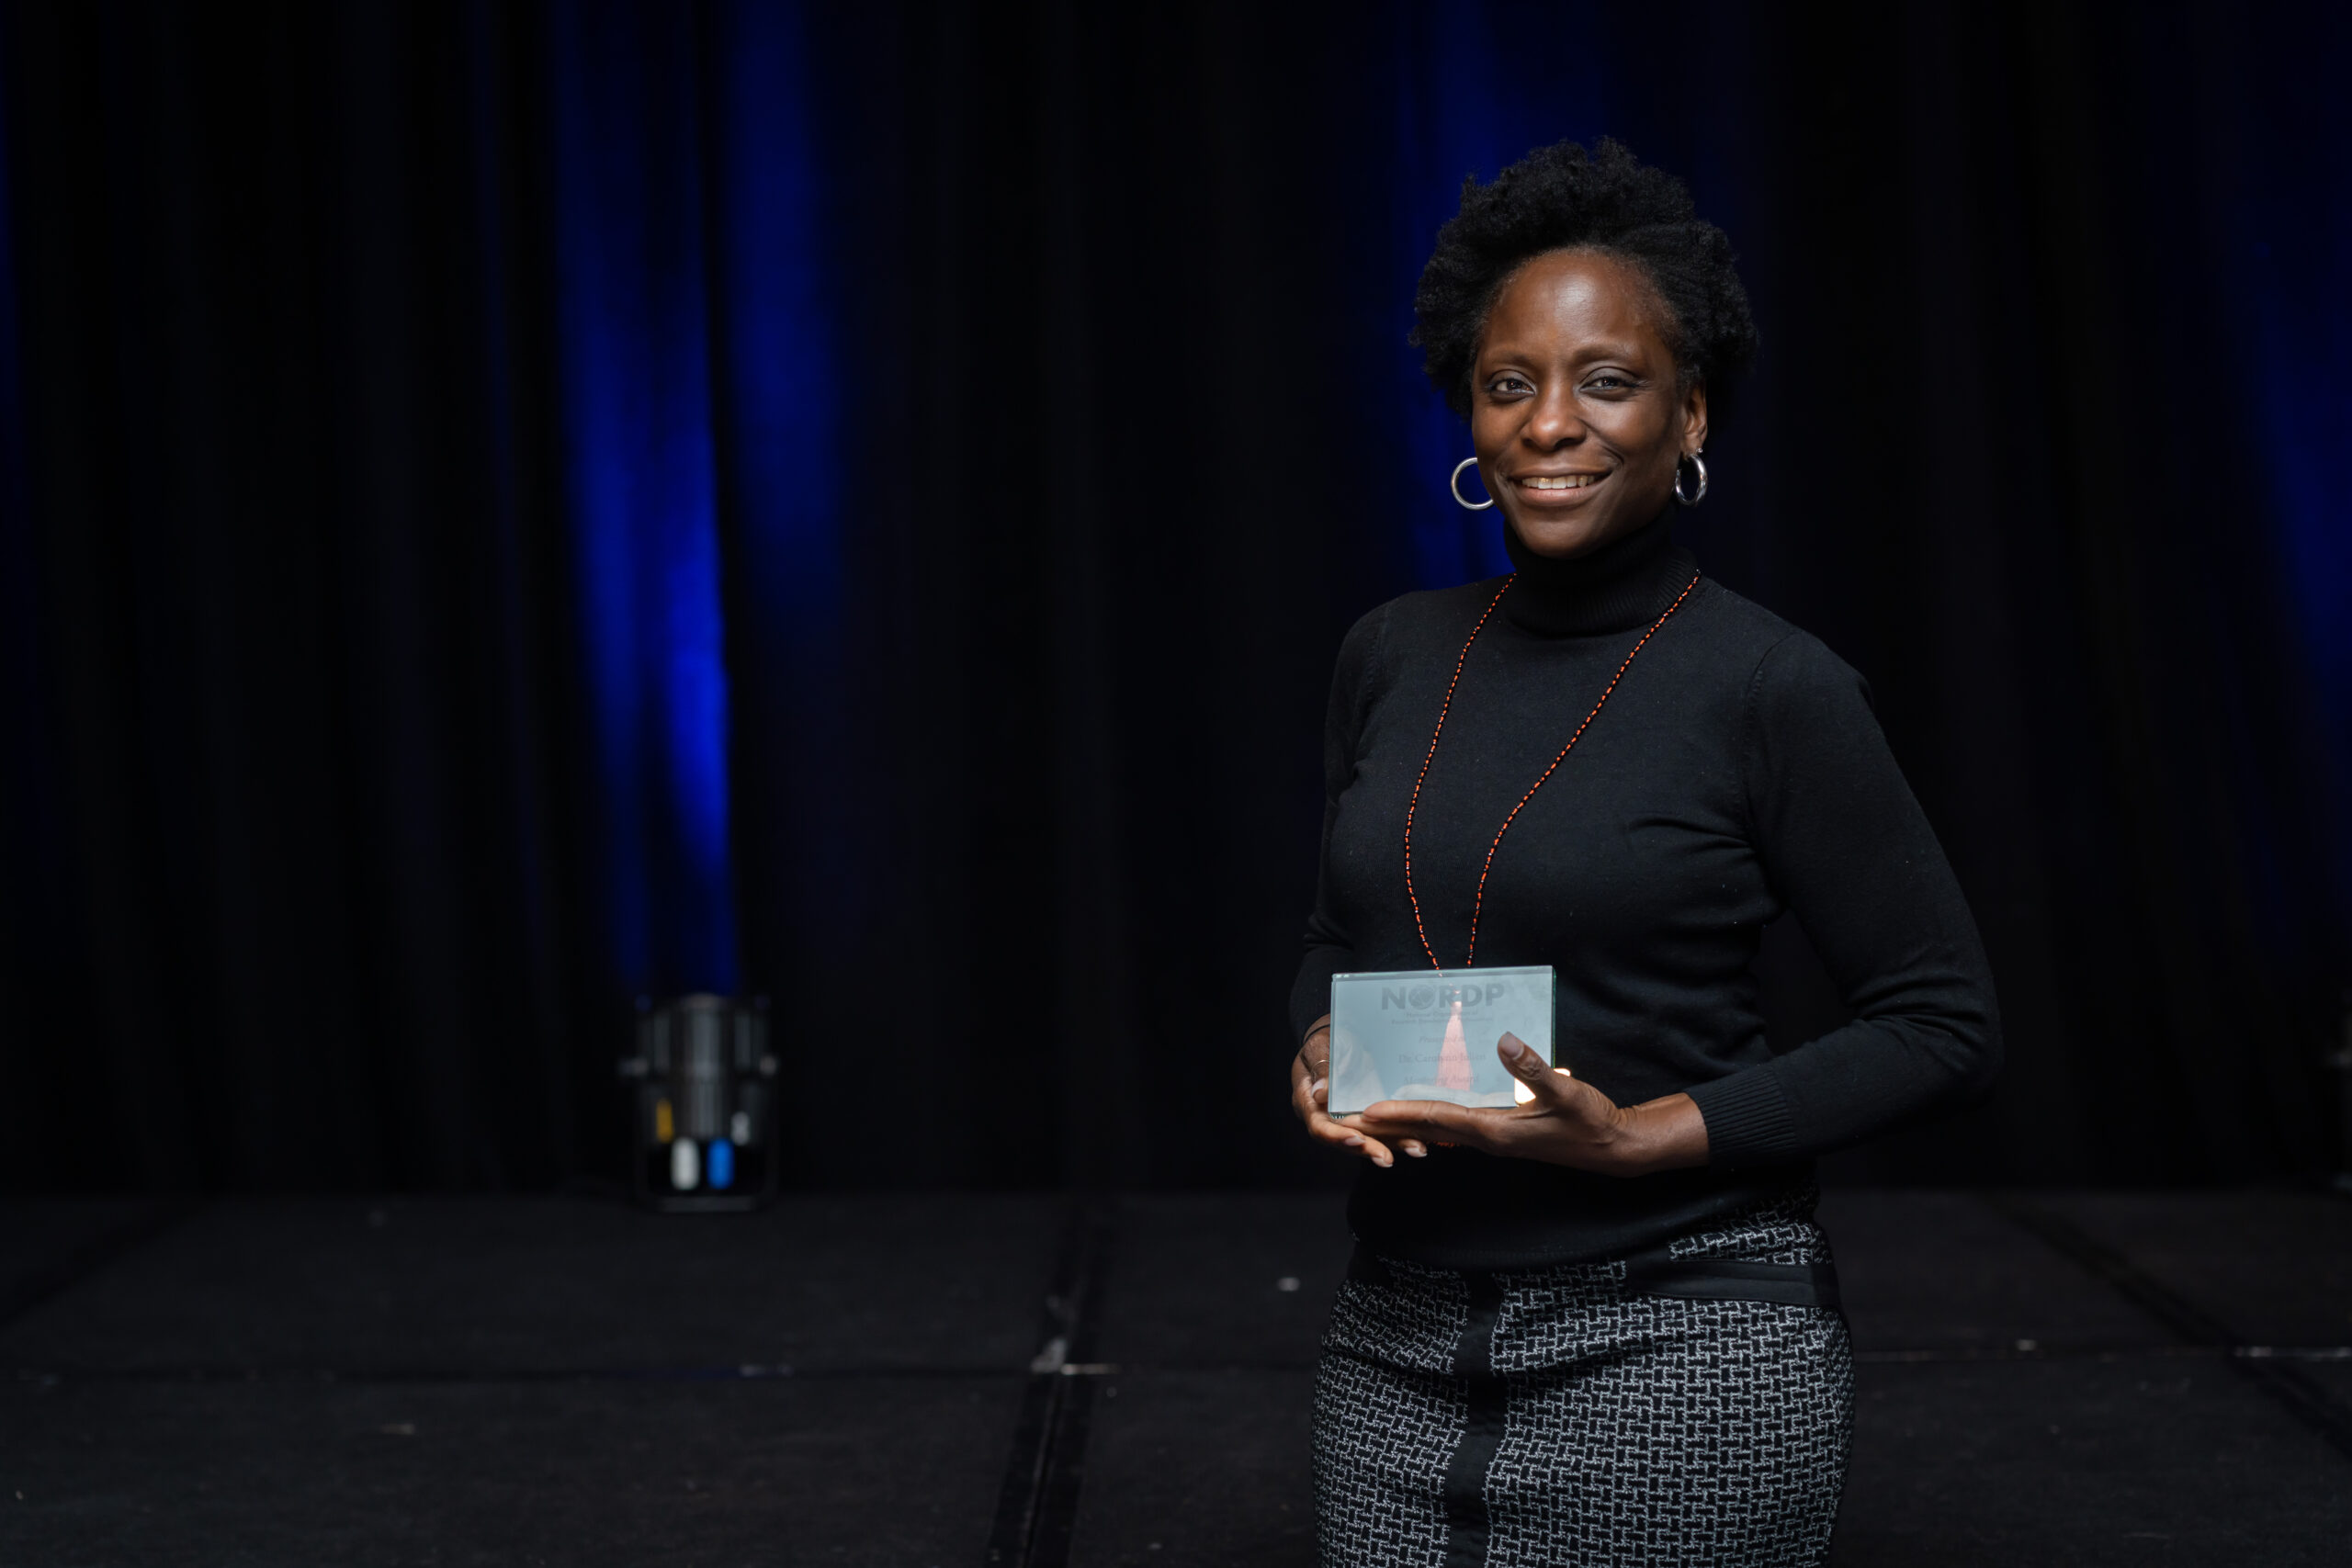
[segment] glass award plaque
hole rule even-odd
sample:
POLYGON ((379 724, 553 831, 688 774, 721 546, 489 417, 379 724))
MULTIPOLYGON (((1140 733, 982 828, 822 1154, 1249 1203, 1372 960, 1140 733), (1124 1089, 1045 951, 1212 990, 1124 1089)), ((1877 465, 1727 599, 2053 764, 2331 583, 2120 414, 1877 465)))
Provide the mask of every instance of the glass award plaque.
POLYGON ((1540 966, 1465 969, 1442 973, 1430 969, 1336 975, 1332 979, 1329 1111, 1334 1116, 1352 1113, 1382 1100, 1430 1100, 1473 1107, 1509 1107, 1532 1098, 1502 1065, 1497 1048, 1503 1032, 1514 1033, 1548 1064, 1554 1063, 1554 968, 1540 966))

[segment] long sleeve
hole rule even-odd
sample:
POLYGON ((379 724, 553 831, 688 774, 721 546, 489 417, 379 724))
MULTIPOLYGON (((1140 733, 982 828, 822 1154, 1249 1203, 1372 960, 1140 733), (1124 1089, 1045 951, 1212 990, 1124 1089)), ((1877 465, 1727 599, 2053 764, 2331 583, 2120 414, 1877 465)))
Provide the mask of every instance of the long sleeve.
POLYGON ((1353 945, 1330 896, 1333 828, 1339 815, 1340 799, 1353 778, 1362 732, 1389 609, 1385 605, 1359 619, 1343 639, 1337 661, 1327 710, 1323 748, 1325 806, 1319 852, 1317 897, 1305 931, 1306 950, 1291 995, 1292 1038, 1300 1039, 1315 1021, 1329 1010, 1330 978, 1353 965, 1353 945))
POLYGON ((1707 1122, 1712 1164, 1720 1168, 1795 1160, 1844 1145, 1972 1098, 1990 1084, 2001 1063, 2001 1035, 1990 973, 1973 919, 1939 845, 1888 749, 1860 677, 1811 637, 1797 632, 1765 652, 1749 684, 1742 766, 1752 838, 1771 886, 1801 920, 1855 1021, 1778 1057, 1690 1089, 1707 1122))

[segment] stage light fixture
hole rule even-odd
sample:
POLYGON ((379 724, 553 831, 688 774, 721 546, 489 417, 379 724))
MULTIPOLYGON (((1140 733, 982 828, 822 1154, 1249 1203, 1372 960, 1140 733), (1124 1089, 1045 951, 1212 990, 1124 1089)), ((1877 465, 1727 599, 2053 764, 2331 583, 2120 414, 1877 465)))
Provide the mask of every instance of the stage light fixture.
POLYGON ((740 998, 696 992, 659 1003, 639 998, 634 1055, 618 1065, 621 1077, 633 1085, 633 1181, 640 1201, 665 1213, 751 1211, 773 1200, 777 1185, 775 1081, 778 1064, 769 1049, 766 998, 740 998))

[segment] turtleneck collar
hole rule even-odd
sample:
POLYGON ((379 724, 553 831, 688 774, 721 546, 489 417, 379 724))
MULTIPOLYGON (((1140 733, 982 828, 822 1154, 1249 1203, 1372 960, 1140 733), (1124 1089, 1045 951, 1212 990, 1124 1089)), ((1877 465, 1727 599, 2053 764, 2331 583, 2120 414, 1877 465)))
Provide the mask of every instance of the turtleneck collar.
POLYGON ((1655 619, 1696 571, 1695 558, 1672 545, 1670 507, 1651 523, 1586 555, 1567 559, 1546 558, 1528 549, 1506 522, 1505 547, 1518 573, 1501 604, 1506 618, 1521 630, 1548 637, 1600 635, 1631 628, 1655 619))

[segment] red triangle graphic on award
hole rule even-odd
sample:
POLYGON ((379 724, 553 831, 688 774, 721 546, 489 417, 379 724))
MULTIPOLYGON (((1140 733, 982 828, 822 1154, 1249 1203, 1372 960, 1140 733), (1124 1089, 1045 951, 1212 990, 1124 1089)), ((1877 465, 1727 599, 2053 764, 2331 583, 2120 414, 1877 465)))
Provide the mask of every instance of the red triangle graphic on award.
POLYGON ((1473 1077, 1467 1052, 1462 1013, 1462 1002, 1458 996, 1452 1004, 1438 1066, 1437 1084, 1443 1089, 1466 1091, 1473 1087, 1473 1077))

